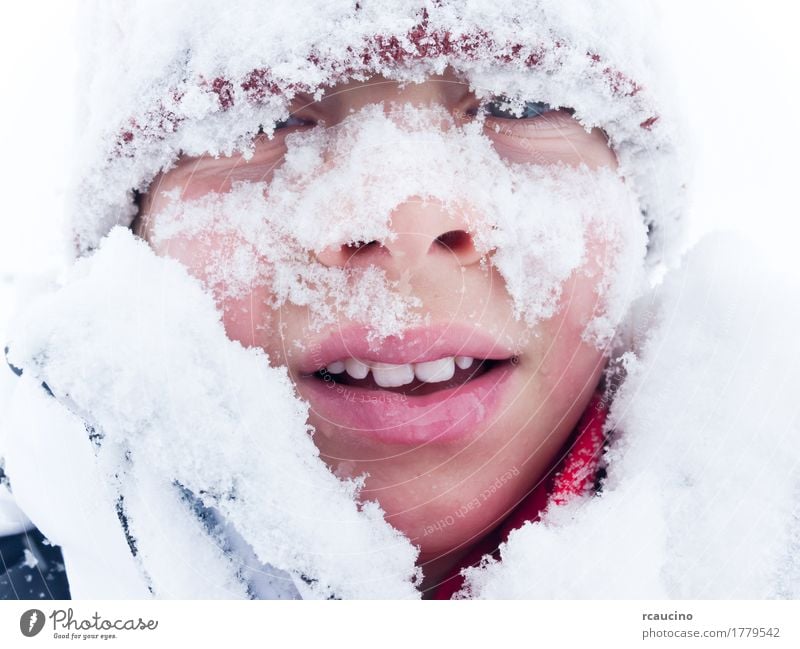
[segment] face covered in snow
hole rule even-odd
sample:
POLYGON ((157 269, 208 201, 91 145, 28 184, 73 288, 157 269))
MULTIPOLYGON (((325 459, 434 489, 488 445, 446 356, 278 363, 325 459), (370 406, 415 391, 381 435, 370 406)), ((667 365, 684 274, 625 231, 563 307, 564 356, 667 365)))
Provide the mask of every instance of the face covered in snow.
POLYGON ((142 202, 136 228, 158 254, 178 259, 213 292, 230 339, 265 350, 274 366, 286 365, 300 397, 308 401, 315 442, 328 466, 342 478, 366 475, 361 500, 378 500, 389 522, 421 548, 420 562, 429 580, 504 517, 542 478, 569 437, 602 375, 608 343, 640 283, 647 236, 634 198, 617 170, 616 158, 600 129, 586 130, 566 111, 535 102, 515 106, 498 97, 483 100, 448 72, 419 83, 401 84, 381 78, 338 85, 319 99, 296 97, 291 118, 256 139, 251 153, 230 157, 185 157, 155 179, 142 202))

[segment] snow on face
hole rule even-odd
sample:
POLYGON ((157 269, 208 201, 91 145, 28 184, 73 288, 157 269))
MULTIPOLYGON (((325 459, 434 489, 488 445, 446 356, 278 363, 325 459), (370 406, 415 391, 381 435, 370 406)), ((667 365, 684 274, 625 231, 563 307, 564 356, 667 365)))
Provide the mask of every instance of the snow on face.
POLYGON ((352 254, 342 263, 325 263, 326 253, 361 242, 391 243, 399 237, 391 217, 411 201, 445 213, 455 231, 467 231, 483 265, 491 263, 499 271, 514 302, 515 317, 522 318, 531 329, 556 313, 565 281, 576 272, 595 272, 598 303, 584 336, 601 346, 608 342, 641 281, 646 237, 635 199, 615 170, 560 163, 540 164, 533 152, 507 156, 485 133, 482 121, 460 124, 441 106, 386 105, 368 104, 336 125, 295 132, 285 137, 285 154, 278 167, 275 160, 217 167, 214 175, 226 177, 226 192, 202 191, 204 172, 162 195, 149 239, 158 247, 169 245, 208 250, 194 265, 221 300, 241 297, 255 285, 266 285, 273 310, 287 303, 309 307, 315 332, 343 318, 370 324, 372 338, 379 339, 425 321, 419 299, 403 291, 401 282, 377 266, 355 264, 352 254), (590 265, 588 258, 592 242, 601 243, 610 254, 590 265))

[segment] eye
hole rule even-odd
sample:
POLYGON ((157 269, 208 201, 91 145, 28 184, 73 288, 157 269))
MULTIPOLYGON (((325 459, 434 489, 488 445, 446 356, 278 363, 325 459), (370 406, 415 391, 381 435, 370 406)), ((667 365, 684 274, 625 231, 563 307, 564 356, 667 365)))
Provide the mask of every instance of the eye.
POLYGON ((517 120, 534 118, 545 114, 553 110, 550 105, 544 102, 528 101, 523 103, 510 100, 505 97, 497 97, 491 101, 487 102, 484 107, 485 114, 494 118, 517 120))
MULTIPOLYGON (((313 126, 317 125, 314 121, 302 118, 295 115, 291 115, 284 120, 280 120, 275 122, 271 133, 274 134, 281 130, 299 127, 313 126)), ((266 139, 265 130, 263 124, 260 124, 256 136, 258 140, 266 139)), ((271 140, 272 136, 267 139, 271 140)))
POLYGON ((298 126, 309 126, 313 125, 313 122, 296 116, 295 115, 291 115, 284 120, 279 121, 275 123, 274 130, 298 126))

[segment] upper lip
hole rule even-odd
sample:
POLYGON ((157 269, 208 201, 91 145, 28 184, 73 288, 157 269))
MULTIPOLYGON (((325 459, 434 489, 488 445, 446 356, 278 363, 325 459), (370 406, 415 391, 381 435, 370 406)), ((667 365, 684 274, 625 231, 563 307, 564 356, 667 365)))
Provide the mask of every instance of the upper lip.
POLYGON ((368 340, 369 327, 361 325, 341 329, 318 342, 314 342, 298 359, 297 368, 301 374, 310 375, 335 361, 353 357, 365 362, 380 362, 394 364, 421 363, 451 356, 468 356, 478 359, 507 359, 515 354, 510 348, 497 341, 484 331, 463 324, 445 323, 432 326, 408 329, 400 335, 389 336, 371 346, 368 340))

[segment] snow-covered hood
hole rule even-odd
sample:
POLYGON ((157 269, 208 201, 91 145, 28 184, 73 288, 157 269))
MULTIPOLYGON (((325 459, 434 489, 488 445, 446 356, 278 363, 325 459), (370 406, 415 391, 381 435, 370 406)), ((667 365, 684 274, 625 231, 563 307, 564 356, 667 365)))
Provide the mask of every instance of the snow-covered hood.
MULTIPOLYGON (((23 370, 0 434, 8 474, 17 503, 52 541, 62 546, 74 597, 416 597, 416 548, 384 522, 377 504, 356 505, 359 483, 338 481, 320 461, 305 422, 306 404, 295 399, 284 368, 271 368, 263 352, 228 341, 211 297, 175 262, 157 256, 123 229, 114 231, 95 255, 80 262, 63 288, 31 306, 11 328, 9 360, 23 370)), ((797 558, 800 419, 795 395, 800 382, 800 346, 795 331, 798 288, 739 261, 750 252, 739 244, 721 237, 700 245, 662 285, 644 297, 631 314, 627 350, 617 358, 627 372, 616 386, 609 421, 608 474, 601 495, 550 508, 541 522, 525 525, 501 548, 502 560, 468 571, 463 597, 798 597, 800 574, 797 558)))
POLYGON ((88 252, 116 224, 129 225, 137 212, 134 190, 144 191, 157 172, 170 166, 179 155, 224 154, 247 150, 260 126, 269 133, 274 123, 286 118, 292 98, 299 92, 320 96, 325 87, 347 79, 365 79, 377 73, 391 79, 417 81, 452 66, 480 97, 499 95, 573 109, 575 118, 587 127, 602 127, 618 157, 622 172, 637 195, 650 236, 649 262, 672 261, 680 248, 685 181, 689 171, 687 143, 679 141, 678 118, 666 62, 667 50, 658 43, 658 18, 651 6, 634 0, 583 0, 566 4, 555 0, 365 0, 357 2, 272 2, 268 11, 260 0, 236 0, 221 11, 217 4, 184 0, 125 2, 99 1, 84 6, 79 120, 74 148, 69 240, 79 254, 88 252))

